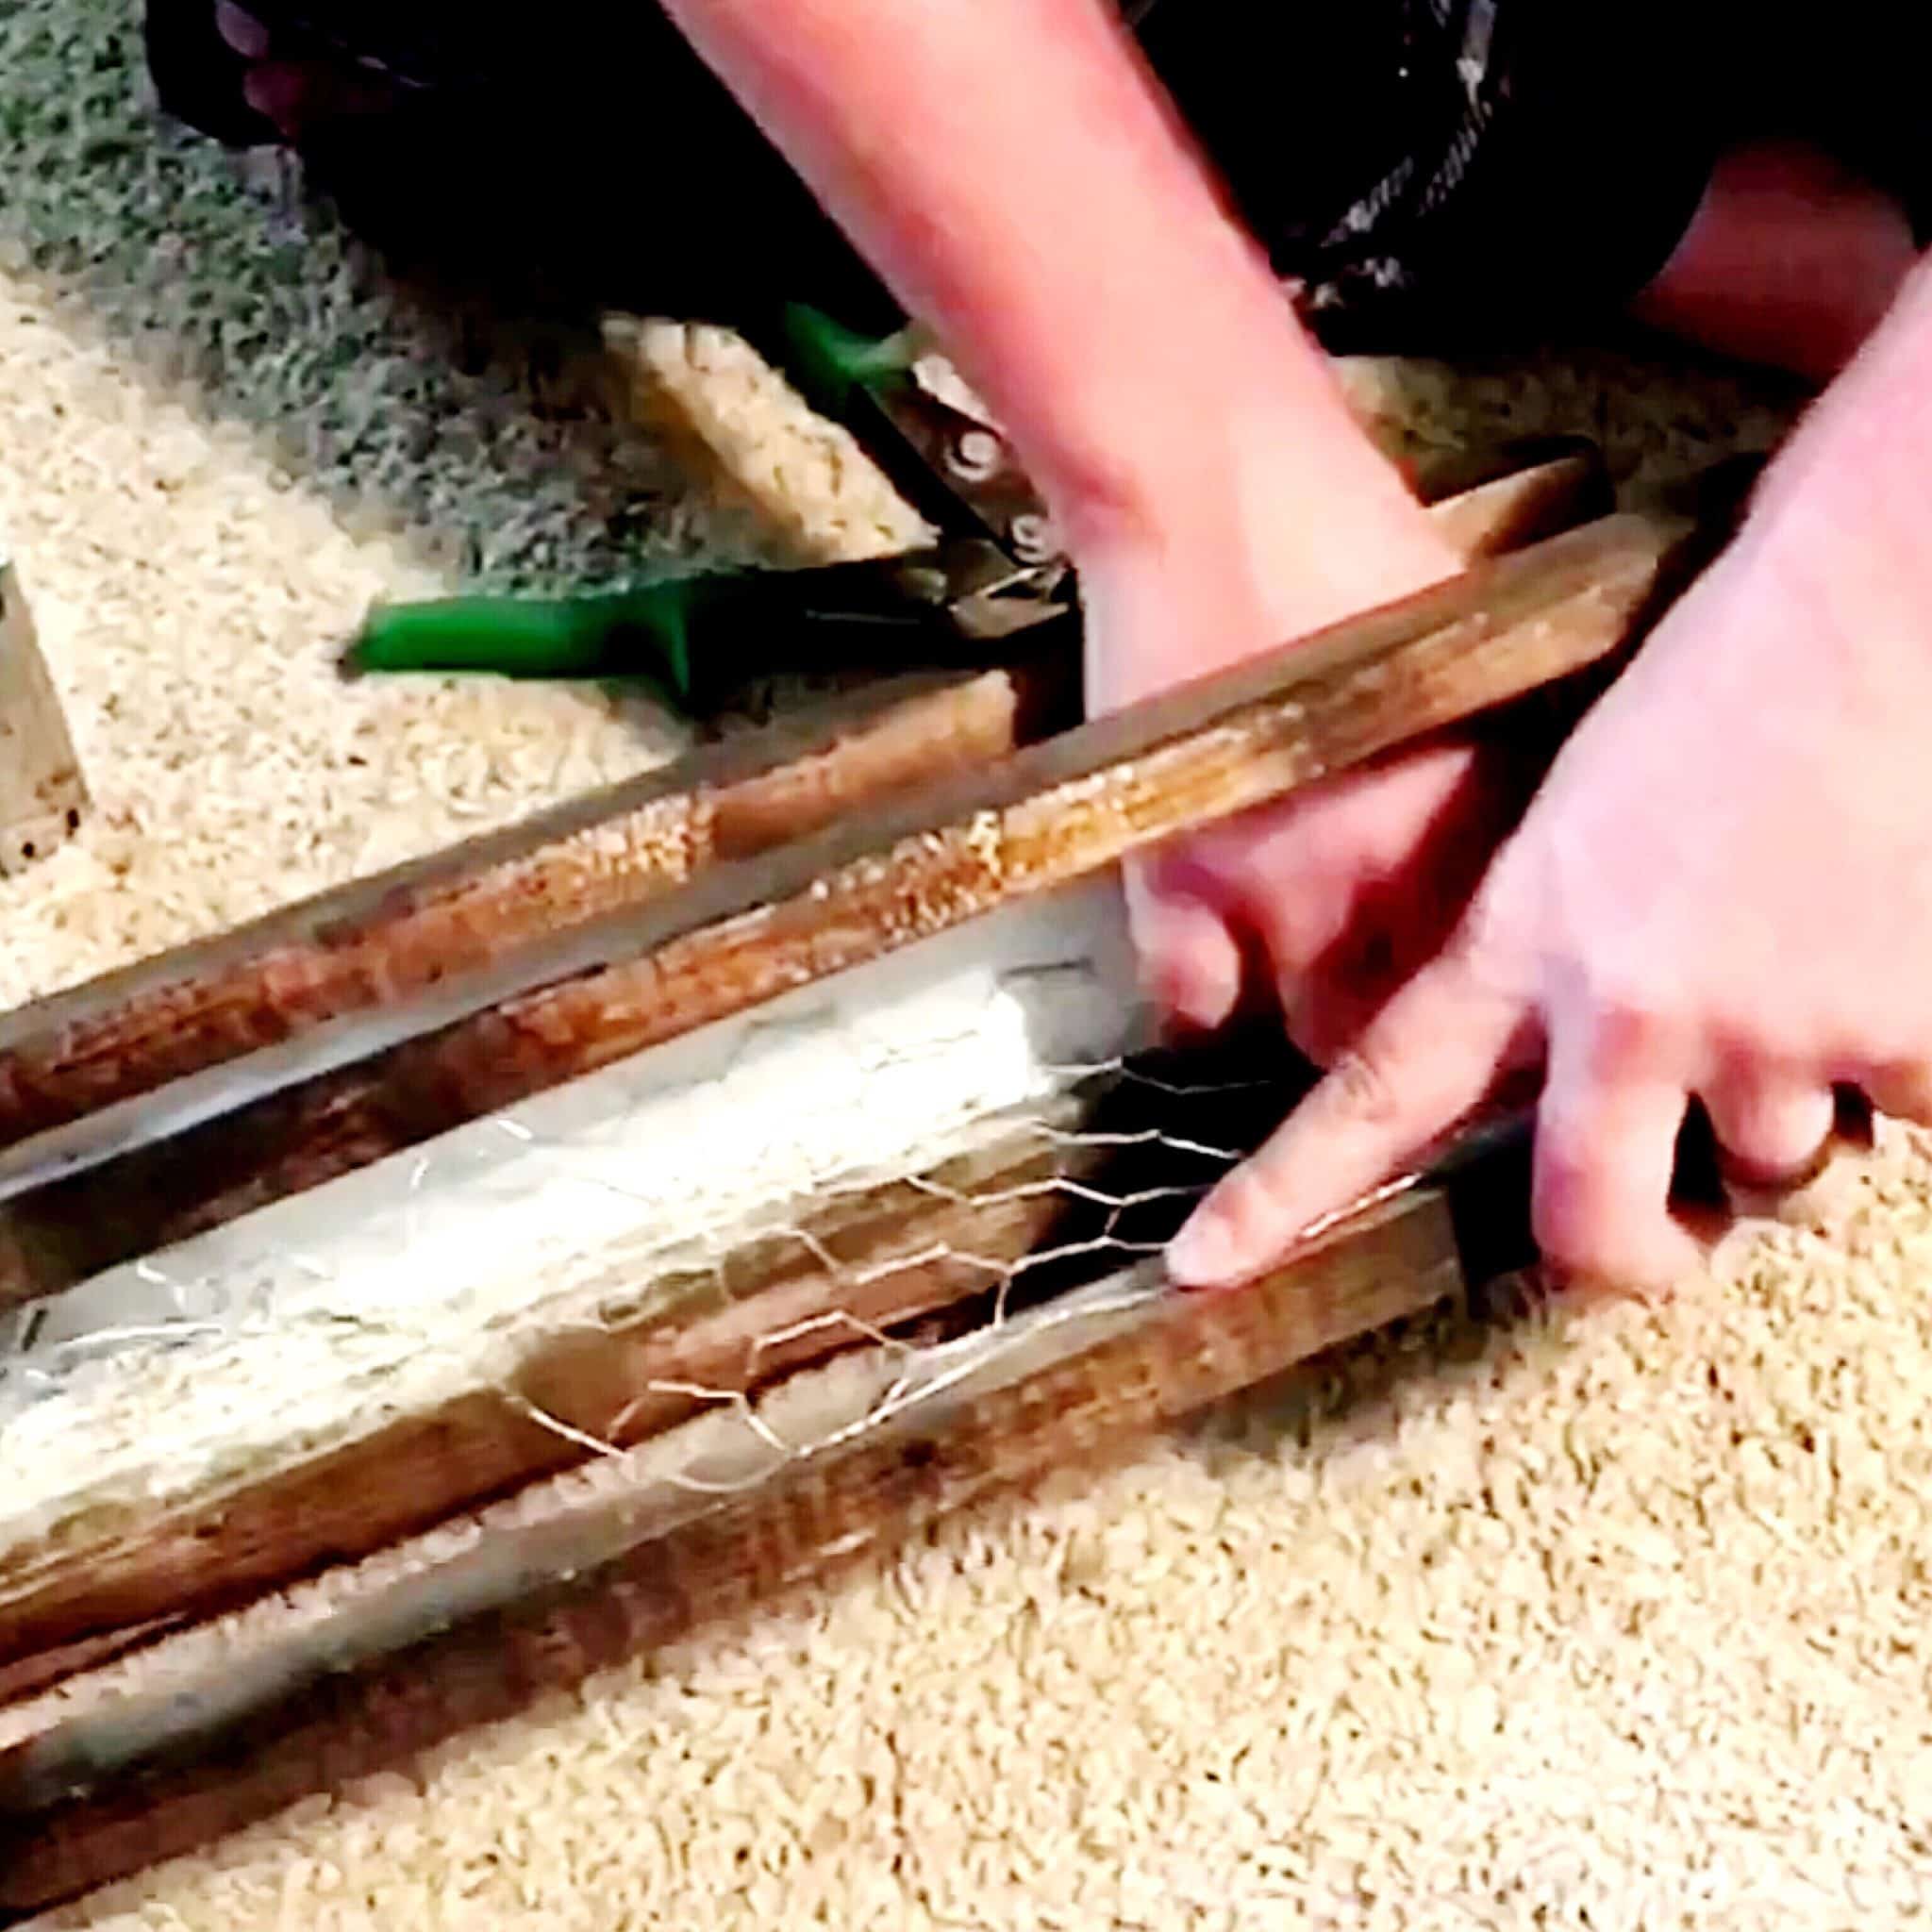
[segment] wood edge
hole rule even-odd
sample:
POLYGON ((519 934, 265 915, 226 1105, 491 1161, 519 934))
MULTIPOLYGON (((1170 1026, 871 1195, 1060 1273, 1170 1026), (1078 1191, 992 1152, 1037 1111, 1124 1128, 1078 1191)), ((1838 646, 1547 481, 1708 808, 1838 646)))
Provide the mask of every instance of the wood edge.
POLYGON ((347 1440, 175 1503, 132 1530, 112 1526, 50 1552, 21 1544, 0 1560, 0 1704, 8 1680, 43 1689, 156 1621, 211 1616, 329 1564, 354 1560, 595 1456, 586 1438, 625 1448, 700 1412, 700 1400, 652 1386, 672 1383, 753 1391, 855 1346, 866 1329, 891 1330, 984 1295, 985 1270, 936 1263, 874 1276, 878 1262, 951 1242, 990 1259, 1017 1262, 1068 1209, 1065 1198, 950 1202, 934 1189, 999 1195, 1043 1177, 1089 1178, 1100 1157, 1039 1140, 1038 1123, 1074 1124, 1083 1102, 1074 1093, 912 1181, 804 1207, 799 1236, 758 1234, 724 1259, 728 1296, 702 1276, 635 1320, 590 1329, 565 1325, 538 1344, 506 1387, 479 1386, 429 1410, 394 1418, 347 1440), (784 1348, 758 1350, 758 1338, 786 1329, 799 1330, 784 1348), (856 1283, 827 1270, 826 1259, 858 1273, 856 1283))
POLYGON ((1283 687, 1279 656, 1012 753, 998 765, 892 794, 742 862, 715 864, 675 896, 563 933, 546 952, 526 952, 508 979, 452 992, 458 1017, 77 1174, 18 1195, 0 1213, 0 1307, 22 1303, 409 1147, 451 1127, 791 991, 982 916, 1005 903, 1075 885, 1148 843, 1223 818, 1601 661, 1626 644, 1690 527, 1626 515, 1585 527, 1292 648, 1295 675, 1283 687))
POLYGON ((65 1795, 59 1764, 101 1759, 79 1734, 46 1735, 0 1757, 0 1923, 10 1923, 208 1844, 323 1790, 404 1764, 475 1726, 513 1718, 541 1697, 786 1590, 880 1557, 942 1516, 1023 1491, 1053 1470, 1119 1459, 1153 1432, 1365 1334, 1454 1296, 1462 1285, 1443 1198, 1427 1189, 1405 1196, 1275 1275, 1234 1296, 1163 1296, 1135 1325, 1009 1385, 940 1405, 915 1427, 857 1444, 628 1551, 589 1575, 455 1626, 398 1654, 313 1681, 300 1696, 204 1738, 144 1740, 148 1757, 79 1796, 65 1795))
POLYGON ((1430 504, 1427 510, 1440 532, 1470 561, 1502 556, 1544 540, 1567 528, 1608 515, 1615 508, 1614 491, 1600 458, 1593 450, 1560 455, 1479 483, 1430 504))
MULTIPOLYGON (((531 915, 517 918, 511 898, 534 908, 571 896, 580 917, 653 898, 719 858, 740 858, 802 834, 895 788, 1004 756, 1065 708, 1049 666, 1031 672, 993 669, 878 703, 863 696, 700 752, 670 768, 545 809, 522 822, 267 913, 223 935, 142 961, 0 1016, 0 1150, 332 1022, 425 984, 460 961, 465 941, 472 964, 530 937, 531 915), (597 897, 570 854, 582 840, 654 815, 675 816, 681 800, 694 818, 702 804, 710 814, 709 840, 680 851, 674 841, 655 866, 634 852, 597 897), (927 751, 866 772, 866 754, 924 732, 927 751), (412 972, 396 973, 418 925, 423 955, 412 972), (489 934, 494 906, 502 930, 489 934)), ((1584 458, 1571 456, 1465 488, 1431 508, 1471 560, 1488 559, 1551 533, 1589 506, 1584 458)))
POLYGON ((0 556, 0 877, 26 873, 70 841, 93 807, 60 694, 50 670, 14 564, 0 556))
POLYGON ((395 999, 431 988, 450 971, 498 958, 564 924, 647 902, 683 883, 717 857, 737 858, 801 835, 887 792, 1004 756, 1038 706, 1038 673, 1001 668, 902 681, 702 750, 670 767, 548 808, 525 821, 277 909, 242 925, 0 1015, 0 1150, 395 999))

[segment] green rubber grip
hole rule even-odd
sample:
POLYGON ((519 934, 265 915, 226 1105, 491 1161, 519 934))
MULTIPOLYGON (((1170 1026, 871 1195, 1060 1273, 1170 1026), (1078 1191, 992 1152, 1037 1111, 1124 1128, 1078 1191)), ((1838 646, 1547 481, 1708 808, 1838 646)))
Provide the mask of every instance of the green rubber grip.
POLYGON ((481 673, 527 679, 587 679, 644 676, 663 683, 681 700, 690 696, 691 677, 689 628, 691 586, 674 580, 619 592, 550 599, 475 595, 384 607, 373 610, 342 661, 350 675, 379 673, 481 673))

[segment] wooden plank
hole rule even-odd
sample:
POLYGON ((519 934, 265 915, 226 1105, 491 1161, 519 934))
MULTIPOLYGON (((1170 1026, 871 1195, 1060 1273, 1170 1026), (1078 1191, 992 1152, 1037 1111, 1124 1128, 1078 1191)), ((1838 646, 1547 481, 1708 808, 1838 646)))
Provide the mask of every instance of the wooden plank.
POLYGON ((44 658, 14 564, 0 556, 0 876, 16 875, 40 862, 70 840, 92 806, 58 692, 44 658))
MULTIPOLYGON (((608 1350, 580 1342, 537 1357, 535 1378, 518 1392, 566 1426, 601 1433, 587 1424, 601 1415, 610 1421, 610 1432, 627 1441, 675 1425, 689 1407, 660 1390, 658 1406, 637 1406, 638 1391, 685 1378, 679 1372, 691 1370, 689 1380, 708 1385, 756 1387, 750 1369, 752 1330, 790 1325, 797 1338, 783 1354, 769 1353, 758 1363, 758 1375, 796 1371, 824 1354, 824 1329, 814 1340, 811 1325, 817 1316, 853 1313, 851 1282, 822 1267, 797 1266, 789 1274, 770 1251, 743 1257, 750 1275, 763 1286, 755 1314, 742 1308, 716 1310, 708 1329, 705 1319, 675 1327, 641 1325, 636 1333, 622 1337, 623 1346, 608 1350), (772 1319, 785 1311, 787 1323, 772 1319)), ((290 1545, 276 1543, 276 1509, 264 1507, 252 1526, 243 1519, 231 1534, 219 1514, 205 1514, 199 1541, 211 1538, 218 1547, 194 1574, 171 1568, 164 1558, 171 1533, 178 1524, 167 1525, 144 1557, 126 1552, 133 1558, 120 1573, 108 1570, 93 1578, 94 1595, 84 1588, 61 1607, 42 1599, 40 1608, 48 1618, 36 1630, 23 1624, 29 1642, 43 1641, 60 1648, 26 1652, 15 1675, 16 1686, 35 1681, 34 1669, 41 1669, 41 1682, 71 1661, 84 1661, 110 1654, 138 1634, 187 1614, 204 1614, 218 1602, 229 1600, 239 1577, 233 1566, 261 1565, 253 1579, 257 1585, 289 1574, 290 1545), (158 1612, 151 1623, 142 1623, 142 1611, 158 1612)), ((406 1516, 393 1524, 363 1520, 371 1496, 385 1490, 412 1489, 418 1471, 427 1471, 434 1480, 439 1466, 421 1441, 408 1449, 407 1460, 364 1461, 352 1471, 339 1466, 302 1494, 284 1491, 281 1522, 299 1521, 307 1513, 321 1529, 325 1545, 347 1526, 350 1542, 372 1548, 408 1532, 416 1519, 406 1516), (382 1483, 377 1477, 406 1467, 411 1471, 411 1484, 382 1483)), ((467 1439, 460 1425, 456 1439, 467 1441, 464 1451, 450 1459, 461 1478, 443 1491, 443 1502, 467 1492, 472 1498, 489 1493, 491 1480, 502 1486, 526 1480, 562 1463, 545 1460, 558 1455, 563 1439, 553 1430, 532 1424, 529 1439, 508 1454, 502 1454, 504 1410, 499 1402, 486 1420, 478 1411, 469 1422, 467 1439)), ((982 1170, 981 1179, 1006 1199, 953 1203, 944 1210, 957 1218, 950 1224, 958 1241, 981 1253, 1022 1253, 1042 1236, 1045 1210, 1001 1182, 1023 1182, 1037 1173, 1014 1153, 1013 1165, 982 1170)), ((914 1270, 902 1278, 876 1306, 860 1305, 859 1319, 885 1325, 955 1304, 972 1285, 957 1271, 937 1263, 924 1279, 914 1270)), ((868 1225, 874 1235, 893 1225, 896 1214, 901 1232, 916 1218, 923 1232, 940 1225, 939 1211, 928 1194, 914 1216, 910 1202, 889 1210, 884 1195, 856 1208, 844 1203, 840 1214, 822 1224, 833 1247, 848 1237, 864 1240, 868 1225)), ((1616 578, 1611 597, 1626 596, 1622 633, 1577 661, 1595 662, 1640 625, 1642 610, 1660 588, 1678 555, 1681 539, 1668 531, 1652 530, 1649 578, 1635 593, 1623 578, 1616 578)), ((62 1744, 42 1743, 27 1757, 14 1760, 24 1781, 15 1793, 44 1795, 49 1787, 50 1750, 56 1757, 75 1741, 71 1733, 62 1744)), ((1361 665, 1347 661, 1327 667, 1345 694, 1361 665)), ((545 1546, 562 1568, 579 1569, 585 1549, 575 1545, 575 1556, 558 1546, 545 1546)), ((1384 1283, 1384 1291, 1401 1296, 1416 1292, 1416 1282, 1384 1283)), ((1486 611, 1473 627, 1480 644, 1491 637, 1486 611)), ((1516 613, 1521 625, 1532 632, 1537 628, 1528 606, 1516 613)), ((1391 702, 1389 690, 1362 699, 1373 713, 1375 704, 1391 702)), ((176 1827, 198 1814, 192 1806, 173 1813, 176 1827)), ((55 1823, 56 1839, 75 1816, 64 1808, 55 1823)), ((324 1558, 355 1553, 331 1544, 322 1552, 324 1558)), ((993 906, 1028 896, 1024 890, 995 898, 993 906)), ((797 897, 815 899, 821 874, 797 897)), ((1329 742, 1343 746, 1362 741, 1331 733, 1329 742)), ((861 958, 891 949, 902 937, 887 934, 887 943, 861 958)), ((342 1632, 330 1638, 331 1655, 339 1655, 342 1632)), ((0 1859, 5 1859, 11 1846, 0 1836, 0 1859)), ((1401 638, 1388 646, 1392 655, 1402 652, 1401 638)), ((1333 687, 1322 694, 1332 703, 1338 693, 1333 687)), ((425 1512, 423 1521, 438 1520, 437 1511, 425 1512)), ((240 1576, 242 1590, 250 1587, 245 1573, 240 1576)), ((1549 637, 1531 640, 1547 649, 1549 637)), ((52 1772, 54 1787, 65 1774, 52 1772)), ((596 1534, 613 1533, 608 1523, 596 1534)), ((186 1550, 196 1538, 175 1546, 186 1550)), ((1071 879, 1084 874, 1077 869, 1067 874, 1071 879)))
MULTIPOLYGON (((537 1350, 508 1388, 483 1389, 292 1465, 278 1461, 128 1526, 98 1516, 90 1536, 55 1553, 22 1551, 0 1570, 0 1680, 15 1689, 49 1681, 155 1621, 204 1614, 326 1563, 349 1560, 583 1457, 582 1436, 627 1442, 677 1420, 677 1404, 639 1396, 654 1381, 686 1380, 730 1386, 731 1319, 675 1333, 660 1322, 635 1324, 591 1345, 565 1337, 537 1350)), ((741 1280, 792 1296, 782 1312, 790 1324, 841 1307, 860 1321, 890 1326, 959 1292, 958 1271, 936 1267, 858 1296, 823 1267, 813 1280, 790 1282, 772 1257, 747 1254, 737 1266, 741 1280)), ((1062 1203, 962 1207, 950 1220, 902 1195, 882 1194, 862 1210, 880 1239, 922 1210, 926 1242, 953 1241, 989 1258, 1022 1255, 1062 1203)), ((829 1255, 851 1234, 858 1210, 847 1205, 806 1232, 829 1255)), ((1004 1154, 1008 1186, 1039 1171, 1037 1144, 1004 1154)), ((757 779, 755 798, 783 799, 793 782, 783 768, 757 779)), ((789 1360, 767 1355, 764 1374, 808 1357, 811 1348, 789 1360)), ((1063 1149, 1057 1172, 1074 1174, 1075 1158, 1063 1149)), ((816 1350, 833 1345, 830 1331, 818 1331, 816 1350)))
POLYGON ((610 786, 524 822, 273 912, 225 933, 29 1004, 0 1019, 0 1148, 308 1035, 336 1020, 409 1001, 456 973, 504 958, 525 942, 624 907, 644 904, 684 883, 716 858, 740 858, 819 827, 895 790, 985 765, 1038 728, 1050 691, 1039 675, 1000 668, 975 676, 916 679, 708 748, 666 771, 610 786))
MULTIPOLYGON (((668 770, 604 789, 512 826, 277 910, 210 941, 185 947, 0 1016, 0 1150, 52 1132, 378 1009, 407 1006, 451 976, 511 956, 520 946, 602 915, 651 902, 721 859, 741 858, 807 834, 894 791, 982 767, 1078 716, 1077 673, 1061 640, 1040 657, 964 676, 909 679, 705 750, 668 770)), ((1491 463, 1445 479, 1433 512, 1467 556, 1492 556, 1603 508, 1601 468, 1585 453, 1566 453, 1497 477, 1491 463)))
MULTIPOLYGON (((145 1699, 108 1700, 0 1757, 0 1919, 8 1924, 194 1848, 343 1781, 398 1766, 469 1728, 515 1716, 537 1699, 805 1580, 881 1555, 945 1514, 1021 1491, 1053 1470, 1118 1457, 1147 1434, 1338 1344, 1454 1294, 1461 1284, 1453 1205, 1440 1189, 1421 1187, 1375 1205, 1253 1290, 1223 1297, 1174 1294, 1149 1270, 1052 1305, 1021 1321, 978 1364, 950 1379, 941 1367, 891 1424, 783 1467, 771 1479, 718 1504, 622 1496, 531 1527, 516 1548, 499 1543, 366 1609, 363 1631, 341 1623, 210 1678, 145 1699)), ((864 1378, 824 1371, 828 1394, 794 1384, 795 1409, 820 1399, 830 1420, 846 1413, 864 1378)))
POLYGON ((1544 460, 1452 489, 1431 507, 1431 513, 1444 536, 1469 559, 1500 556, 1555 535, 1576 524, 1612 513, 1616 497, 1599 455, 1589 447, 1548 456, 1544 460))
POLYGON ((718 860, 675 891, 545 934, 499 965, 444 974, 431 995, 383 1016, 391 1041, 349 1064, 276 1090, 251 1061, 240 1105, 185 1131, 137 1142, 93 1168, 21 1193, 0 1212, 0 1307, 46 1293, 421 1143, 457 1125, 1011 904, 1077 883, 1165 839, 1281 795, 1612 658, 1641 630, 1695 545, 1686 524, 1624 514, 1476 567, 1452 583, 910 794, 900 793, 751 858, 718 860))
POLYGON ((786 1229, 745 1239, 711 1272, 651 1283, 648 1314, 564 1327, 536 1341, 508 1378, 391 1419, 327 1449, 273 1460, 200 1489, 175 1506, 92 1507, 85 1533, 64 1532, 52 1548, 26 1546, 0 1558, 0 1704, 113 1654, 135 1632, 208 1616, 330 1565, 354 1560, 589 1457, 592 1442, 627 1446, 676 1425, 707 1405, 692 1390, 749 1393, 866 1340, 938 1314, 982 1315, 1003 1268, 1024 1275, 1023 1295, 1036 1295, 1086 1267, 1104 1243, 1159 1243, 1176 1230, 1188 1198, 1224 1170, 1228 1151, 1259 1145, 1312 1074, 1276 1028, 1267 1025, 1179 1051, 1155 1051, 1072 1083, 1051 1103, 981 1124, 979 1145, 924 1173, 791 1209, 786 1229))
POLYGON ((625 1446, 678 1424, 706 1406, 690 1390, 750 1391, 884 1331, 984 1293, 991 1280, 985 1263, 1016 1262, 1068 1216, 1069 1199, 1041 1184, 1093 1179, 1108 1151, 1043 1141, 1038 1128, 1075 1124, 1083 1103, 1074 1095, 979 1151, 925 1174, 801 1212, 796 1232, 747 1241, 720 1271, 666 1292, 663 1312, 588 1332, 573 1328, 539 1343, 508 1383, 393 1419, 345 1444, 199 1492, 184 1506, 145 1512, 133 1529, 110 1524, 45 1556, 25 1551, 0 1562, 0 1692, 48 1684, 152 1623, 207 1617, 325 1566, 356 1559, 587 1457, 584 1439, 625 1446), (887 1270, 901 1257, 926 1257, 887 1270))

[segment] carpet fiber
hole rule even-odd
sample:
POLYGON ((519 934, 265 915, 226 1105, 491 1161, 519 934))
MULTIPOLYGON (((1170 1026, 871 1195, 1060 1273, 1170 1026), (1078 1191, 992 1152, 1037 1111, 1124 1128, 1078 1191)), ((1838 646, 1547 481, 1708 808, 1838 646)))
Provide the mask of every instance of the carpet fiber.
MULTIPOLYGON (((1915 1923, 1932 1911, 1932 1693, 1927 1684, 1932 1320, 1919 1284, 1932 1243, 1932 1180, 1903 1141, 1825 1188, 1792 1224, 1739 1238, 1710 1283, 1656 1309, 1608 1306, 1491 1333, 1438 1322, 1016 1507, 951 1524, 895 1560, 592 1681, 581 1694, 92 1900, 47 1923, 103 1927, 564 1927, 1861 1926, 1915 1923)), ((76 843, 1 892, 0 998, 22 1000, 672 755, 682 736, 641 704, 589 691, 334 682, 330 653, 370 599, 464 582, 571 582, 654 556, 876 547, 896 514, 863 464, 724 337, 658 328, 638 346, 757 476, 744 491, 700 482, 588 395, 591 330, 504 331, 486 344, 394 290, 279 182, 153 126, 142 108, 132 15, 108 0, 27 0, 0 11, 7 171, 0 182, 0 508, 100 805, 76 843), (790 493, 792 528, 759 531, 743 508, 790 493)), ((1775 434, 1777 408, 1746 384, 1603 354, 1486 371, 1357 369, 1364 398, 1425 441, 1582 427, 1639 483, 1775 434)))

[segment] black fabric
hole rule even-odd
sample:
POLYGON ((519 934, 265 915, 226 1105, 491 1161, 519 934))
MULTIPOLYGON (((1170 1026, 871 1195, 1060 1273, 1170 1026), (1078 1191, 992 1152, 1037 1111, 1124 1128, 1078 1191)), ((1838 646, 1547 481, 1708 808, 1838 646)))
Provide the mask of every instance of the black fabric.
MULTIPOLYGON (((1844 0, 1825 21, 1776 0, 1123 0, 1149 64, 1319 334, 1335 349, 1499 347, 1617 310, 1660 269, 1690 223, 1721 147, 1746 135, 1786 132, 1826 142, 1932 217, 1932 146, 1923 95, 1932 25, 1874 0, 1844 0)), ((499 0, 253 0, 281 44, 329 48, 370 62, 403 82, 401 106, 307 144, 311 172, 355 226, 395 254, 597 302, 746 322, 778 301, 812 301, 857 327, 891 326, 897 308, 782 158, 656 6, 557 0, 541 13, 499 0)), ((167 105, 225 141, 265 138, 222 103, 221 88, 240 85, 233 57, 208 52, 211 0, 148 0, 151 61, 167 105)))
MULTIPOLYGON (((492 84, 513 72, 535 73, 582 62, 568 51, 622 30, 625 7, 597 4, 599 0, 556 0, 541 15, 512 0, 245 0, 246 10, 288 48, 327 49, 371 64, 413 88, 447 89, 492 84)), ((210 0, 202 0, 201 11, 211 12, 210 0)))
MULTIPOLYGON (((308 177, 353 228, 404 269, 451 276, 520 302, 598 305, 741 324, 762 340, 776 303, 808 301, 858 329, 891 330, 902 318, 897 306, 791 169, 661 11, 644 4, 611 9, 566 0, 544 14, 425 0, 305 0, 299 11, 261 0, 253 8, 275 32, 277 57, 326 48, 365 59, 403 82, 392 110, 342 122, 301 144, 308 177), (513 12, 517 58, 506 52, 505 19, 513 12)), ((274 131, 227 125, 182 49, 203 48, 213 0, 148 0, 149 56, 164 108, 219 139, 269 141, 274 131)), ((218 63, 240 85, 232 55, 218 63)))
POLYGON ((1278 270, 1302 284, 1310 321, 1333 346, 1448 345, 1458 337, 1496 341, 1621 307, 1661 268, 1693 214, 1715 156, 1719 126, 1709 112, 1718 76, 1708 8, 1641 0, 1397 0, 1318 9, 1296 0, 1158 0, 1138 24, 1144 51, 1278 270))

